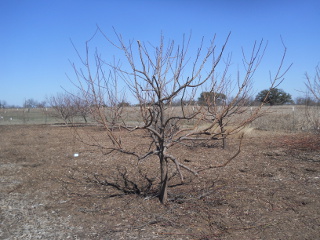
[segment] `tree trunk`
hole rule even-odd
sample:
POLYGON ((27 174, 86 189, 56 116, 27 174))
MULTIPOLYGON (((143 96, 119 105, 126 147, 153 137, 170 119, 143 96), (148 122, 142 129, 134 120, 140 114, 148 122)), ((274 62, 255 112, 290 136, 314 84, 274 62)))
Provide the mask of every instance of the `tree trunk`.
POLYGON ((167 197, 168 179, 168 168, 167 164, 168 164, 166 159, 163 156, 161 157, 160 158, 161 177, 161 181, 160 190, 159 196, 160 202, 164 204, 167 203, 167 197))
POLYGON ((223 149, 226 149, 227 147, 227 141, 225 136, 223 135, 222 143, 223 145, 223 149))
POLYGON ((222 136, 222 141, 223 149, 226 149, 227 148, 227 144, 225 130, 221 119, 219 122, 221 134, 222 136))

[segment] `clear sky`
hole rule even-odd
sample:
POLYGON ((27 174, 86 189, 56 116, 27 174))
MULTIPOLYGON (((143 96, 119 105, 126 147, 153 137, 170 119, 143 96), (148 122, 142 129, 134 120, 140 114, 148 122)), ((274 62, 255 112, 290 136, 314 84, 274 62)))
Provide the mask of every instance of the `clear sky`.
MULTIPOLYGON (((235 54, 241 53, 241 47, 249 50, 255 40, 263 39, 269 41, 267 51, 256 77, 257 82, 254 86, 256 91, 262 90, 268 86, 268 70, 275 71, 274 67, 280 60, 282 53, 281 35, 288 50, 286 64, 294 63, 292 67, 286 76, 286 80, 280 87, 295 97, 302 95, 299 91, 304 91, 305 71, 314 74, 314 67, 320 63, 320 0, 264 0, 154 0, 20 0, 0 0, 0 100, 4 100, 10 105, 22 105, 25 99, 32 98, 38 101, 43 101, 46 97, 63 91, 61 87, 68 89, 72 87, 66 75, 73 76, 69 60, 76 61, 77 56, 70 40, 71 39, 80 52, 84 54, 84 43, 94 34, 97 23, 107 35, 113 34, 112 26, 127 39, 153 42, 157 43, 161 32, 168 39, 180 39, 183 33, 189 34, 192 30, 192 42, 197 45, 203 36, 209 40, 216 32, 218 41, 223 41, 230 30, 232 32, 227 51, 235 54)), ((97 41, 97 47, 103 46, 103 41, 97 41)), ((233 61, 237 64, 237 58, 233 61)))

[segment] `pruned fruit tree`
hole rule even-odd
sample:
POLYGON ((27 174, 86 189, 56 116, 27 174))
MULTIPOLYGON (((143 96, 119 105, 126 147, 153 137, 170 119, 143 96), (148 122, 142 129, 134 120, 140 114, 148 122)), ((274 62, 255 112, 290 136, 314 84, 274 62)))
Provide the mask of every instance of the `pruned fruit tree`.
MULTIPOLYGON (((157 195, 162 203, 166 203, 168 199, 168 192, 169 170, 173 168, 183 183, 185 170, 195 175, 199 173, 177 158, 172 148, 177 145, 184 146, 198 146, 218 141, 223 141, 225 147, 225 140, 228 136, 238 133, 249 124, 263 114, 262 104, 253 109, 247 106, 247 100, 252 97, 251 92, 253 77, 260 64, 266 50, 267 44, 263 41, 253 43, 251 50, 247 54, 242 49, 242 57, 243 71, 237 70, 234 77, 230 74, 231 54, 226 54, 226 47, 232 34, 227 35, 224 41, 218 46, 215 35, 206 45, 203 38, 199 43, 198 48, 191 51, 191 37, 183 36, 181 42, 167 41, 161 34, 158 44, 137 40, 125 41, 121 34, 115 31, 112 35, 113 40, 98 28, 95 34, 86 44, 86 51, 82 54, 75 48, 80 60, 80 65, 72 64, 77 80, 71 79, 81 93, 81 97, 88 105, 90 118, 96 123, 103 126, 106 136, 105 140, 110 143, 104 150, 106 154, 120 153, 126 156, 134 157, 139 161, 146 161, 150 158, 157 157, 159 166, 159 179, 157 195), (136 151, 132 148, 128 148, 121 138, 124 131, 130 134, 143 131, 148 138, 148 147, 142 150, 136 151), (106 49, 111 49, 115 57, 111 56, 110 61, 103 58, 103 53, 96 51, 91 54, 89 47, 92 40, 98 35, 104 37, 106 49), (122 103, 127 101, 124 96, 129 97, 139 115, 139 121, 134 123, 126 119, 127 114, 122 103), (203 90, 206 94, 201 94, 201 105, 195 100, 203 90), (122 89, 128 89, 125 94, 122 89)), ((277 87, 283 80, 284 75, 290 67, 283 67, 287 48, 283 45, 284 49, 280 55, 278 66, 273 77, 268 76, 265 81, 270 82, 269 90, 277 87)), ((240 153, 241 138, 240 136, 239 147, 234 155, 219 166, 203 166, 212 168, 225 166, 240 153)))

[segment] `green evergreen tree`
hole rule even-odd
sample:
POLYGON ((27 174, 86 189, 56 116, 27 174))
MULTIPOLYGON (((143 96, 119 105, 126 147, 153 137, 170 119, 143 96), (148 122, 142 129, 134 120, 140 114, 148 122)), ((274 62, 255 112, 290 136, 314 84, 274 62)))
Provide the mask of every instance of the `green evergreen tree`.
POLYGON ((276 88, 272 88, 269 93, 269 90, 263 90, 260 92, 258 94, 255 99, 256 101, 263 102, 270 104, 271 106, 276 105, 281 105, 287 103, 293 103, 293 101, 291 95, 285 92, 281 89, 276 88))

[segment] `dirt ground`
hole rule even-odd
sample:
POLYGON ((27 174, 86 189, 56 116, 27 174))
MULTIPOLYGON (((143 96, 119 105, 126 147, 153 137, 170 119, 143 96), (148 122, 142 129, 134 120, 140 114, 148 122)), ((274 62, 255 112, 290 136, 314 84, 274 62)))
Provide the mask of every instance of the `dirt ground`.
MULTIPOLYGON (((158 165, 155 159, 138 164, 134 158, 117 154, 109 155, 76 141, 70 129, 62 126, 47 125, 17 126, 0 126, 0 239, 203 239, 319 239, 320 233, 320 137, 298 133, 276 133, 255 131, 246 137, 240 155, 224 168, 214 168, 201 171, 205 166, 219 164, 236 152, 236 140, 230 140, 228 150, 224 150, 217 146, 203 146, 199 148, 176 148, 173 153, 186 165, 199 171, 199 177, 185 171, 186 184, 180 184, 179 178, 173 174, 169 190, 169 204, 161 205, 154 194, 158 177, 158 165), (106 182, 128 190, 135 190, 135 194, 124 193, 111 186, 106 186, 106 182), (138 189, 144 189, 139 194, 138 189)), ((103 139, 103 132, 93 127, 81 127, 78 131, 103 139)), ((144 137, 137 134, 123 139, 127 142, 146 144, 144 137)))

